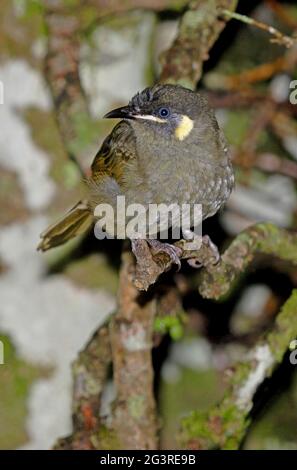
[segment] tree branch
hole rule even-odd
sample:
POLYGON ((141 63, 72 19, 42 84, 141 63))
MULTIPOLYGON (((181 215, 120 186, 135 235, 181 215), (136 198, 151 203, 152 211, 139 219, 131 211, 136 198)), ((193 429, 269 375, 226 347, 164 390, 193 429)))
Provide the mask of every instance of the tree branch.
MULTIPOLYGON (((122 448, 153 449, 158 448, 156 408, 153 393, 153 375, 151 355, 154 316, 157 308, 153 292, 139 294, 135 286, 146 289, 155 282, 159 275, 171 267, 170 261, 166 257, 155 259, 145 247, 142 255, 143 263, 138 263, 135 270, 131 253, 124 253, 120 276, 120 282, 118 310, 110 325, 101 327, 74 364, 73 435, 59 442, 58 448, 122 448), (108 429, 99 419, 100 399, 111 358, 114 366, 114 378, 117 394, 113 412, 112 429, 108 429)), ((195 413, 183 423, 184 440, 188 443, 193 440, 196 447, 217 445, 236 447, 247 427, 248 415, 256 388, 282 358, 289 338, 296 332, 292 314, 296 304, 296 293, 284 307, 271 334, 254 348, 243 369, 238 365, 230 382, 230 399, 235 399, 235 412, 227 397, 207 419, 202 429, 195 413), (259 375, 253 377, 255 365, 259 375), (218 437, 208 434, 214 429, 218 437)), ((76 153, 74 144, 80 139, 77 127, 78 120, 90 120, 87 102, 80 83, 78 70, 80 22, 71 11, 65 12, 58 0, 46 0, 46 20, 49 34, 46 73, 57 112, 59 127, 67 150, 72 157, 76 153)), ((194 88, 201 75, 203 62, 226 23, 219 18, 222 7, 234 11, 237 2, 229 0, 195 0, 182 18, 178 36, 170 49, 163 56, 163 71, 160 79, 194 88)), ((274 255, 297 264, 297 236, 270 224, 259 224, 240 234, 225 252, 220 263, 216 265, 208 264, 201 274, 200 292, 204 297, 217 299, 229 291, 240 274, 245 271, 258 253, 274 255)), ((187 242, 183 241, 177 243, 181 259, 196 259, 205 264, 213 254, 210 248, 204 245, 198 250, 188 250, 187 242)), ((101 6, 100 15, 105 15, 134 6, 148 3, 135 0, 128 2, 107 2, 104 10, 104 0, 89 0, 88 5, 101 6)), ((173 4, 164 0, 160 4, 173 4)), ((150 5, 157 3, 151 0, 150 5)))
POLYGON ((154 317, 156 312, 156 300, 146 295, 140 295, 133 282, 135 266, 134 258, 131 253, 124 252, 122 258, 122 265, 120 275, 120 282, 118 298, 118 310, 110 325, 114 376, 114 380, 117 393, 113 415, 113 427, 116 431, 122 449, 158 449, 156 412, 156 408, 152 385, 154 380, 151 355, 154 317))
MULTIPOLYGON (((199 288, 201 295, 206 298, 217 299, 228 293, 235 281, 249 266, 258 254, 272 255, 282 260, 297 264, 297 234, 289 232, 270 223, 261 223, 250 227, 238 235, 224 253, 218 263, 212 262, 213 252, 212 248, 208 245, 203 244, 197 248, 193 248, 193 241, 180 240, 174 244, 179 248, 179 259, 194 260, 205 266, 201 273, 199 288)), ((150 285, 154 284, 160 275, 172 267, 172 260, 166 256, 155 258, 145 243, 141 250, 135 253, 137 260, 135 283, 138 288, 142 290, 147 290, 150 285)))
POLYGON ((209 265, 201 274, 201 278, 199 286, 199 291, 203 297, 211 299, 217 299, 227 294, 229 290, 233 287, 235 281, 248 267, 259 254, 274 256, 284 261, 297 265, 297 234, 278 227, 270 223, 261 223, 248 228, 239 234, 232 242, 222 256, 221 262, 215 266, 209 265))
POLYGON ((101 425, 99 417, 102 391, 106 381, 111 361, 111 351, 108 325, 103 325, 98 329, 89 342, 81 352, 72 367, 73 383, 73 398, 72 402, 73 416, 73 435, 59 440, 54 448, 58 449, 93 449, 96 442, 96 434, 101 425))
POLYGON ((60 1, 45 0, 45 20, 48 32, 48 48, 45 63, 45 75, 50 88, 55 108, 60 133, 69 156, 77 165, 83 176, 84 176, 83 164, 78 153, 80 135, 79 130, 82 122, 91 123, 91 119, 86 98, 81 85, 79 75, 79 58, 80 50, 79 33, 80 25, 79 20, 74 14, 65 14, 63 10, 59 10, 60 1))
POLYGON ((290 344, 297 336, 297 290, 294 290, 289 298, 282 308, 271 331, 265 337, 260 339, 254 347, 250 350, 246 359, 236 364, 228 375, 228 385, 223 400, 207 413, 193 412, 182 421, 181 439, 187 448, 198 449, 238 449, 250 423, 249 414, 253 406, 253 399, 258 388, 264 380, 270 377, 275 369, 281 362, 290 344))

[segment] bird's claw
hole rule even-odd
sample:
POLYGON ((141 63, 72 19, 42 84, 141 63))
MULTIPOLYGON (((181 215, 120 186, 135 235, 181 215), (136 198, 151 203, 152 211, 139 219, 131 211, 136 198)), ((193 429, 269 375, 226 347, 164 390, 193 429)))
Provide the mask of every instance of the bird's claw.
POLYGON ((202 242, 211 249, 213 257, 213 262, 212 260, 211 264, 218 264, 221 259, 221 257, 217 246, 214 244, 209 236, 210 235, 204 235, 202 238, 202 242))
POLYGON ((162 256, 164 254, 168 256, 170 261, 170 264, 176 264, 177 266, 177 270, 180 270, 181 266, 180 255, 181 257, 182 251, 178 246, 172 245, 168 243, 164 243, 158 240, 154 239, 149 239, 147 241, 151 248, 152 255, 157 258, 162 256))
POLYGON ((211 252, 211 256, 210 257, 208 252, 207 257, 204 256, 202 259, 197 257, 195 258, 191 258, 187 261, 190 266, 197 269, 197 268, 206 267, 210 265, 214 265, 218 264, 221 258, 219 251, 217 247, 212 241, 208 235, 204 235, 202 238, 202 244, 209 248, 211 252))

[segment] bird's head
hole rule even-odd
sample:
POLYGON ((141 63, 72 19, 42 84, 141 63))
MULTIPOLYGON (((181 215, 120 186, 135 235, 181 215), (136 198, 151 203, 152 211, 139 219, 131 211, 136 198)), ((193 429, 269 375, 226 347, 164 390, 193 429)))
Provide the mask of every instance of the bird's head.
POLYGON ((197 130, 202 135, 210 123, 212 128, 216 122, 205 98, 199 94, 181 86, 166 84, 168 85, 158 85, 148 88, 137 94, 131 99, 128 105, 114 110, 106 114, 104 118, 118 118, 128 120, 133 120, 137 127, 142 126, 162 136, 167 139, 173 139, 177 142, 182 142, 192 137, 196 128, 196 140, 197 138, 197 130))

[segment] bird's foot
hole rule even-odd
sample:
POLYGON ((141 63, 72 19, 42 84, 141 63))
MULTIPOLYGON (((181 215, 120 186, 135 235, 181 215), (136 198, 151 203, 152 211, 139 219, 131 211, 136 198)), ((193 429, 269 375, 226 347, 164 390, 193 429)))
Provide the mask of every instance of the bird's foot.
POLYGON ((221 257, 218 248, 208 235, 204 235, 202 238, 202 241, 204 245, 209 247, 212 253, 212 257, 210 260, 212 265, 213 264, 218 264, 221 259, 221 257))
POLYGON ((188 259, 188 263, 191 267, 196 268, 206 267, 211 265, 215 265, 219 263, 220 259, 221 259, 219 251, 217 247, 212 241, 208 235, 203 235, 201 242, 202 240, 201 246, 208 248, 208 250, 198 258, 198 257, 188 259))
POLYGON ((155 283, 160 274, 161 274, 165 271, 169 270, 172 264, 177 264, 180 268, 180 256, 183 250, 167 243, 163 243, 157 240, 133 239, 131 241, 133 254, 135 255, 136 261, 136 265, 134 283, 137 288, 141 290, 147 290, 149 286, 155 283))
POLYGON ((147 241, 151 248, 151 252, 155 260, 167 265, 176 264, 179 270, 181 268, 181 264, 180 257, 183 251, 179 247, 172 245, 168 243, 164 243, 156 239, 148 239, 147 241))

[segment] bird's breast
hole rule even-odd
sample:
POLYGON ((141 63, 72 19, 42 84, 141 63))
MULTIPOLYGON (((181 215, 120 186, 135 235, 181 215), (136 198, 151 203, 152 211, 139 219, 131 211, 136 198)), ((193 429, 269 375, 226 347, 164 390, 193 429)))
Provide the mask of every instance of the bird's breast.
POLYGON ((142 204, 187 204, 202 204, 203 219, 213 215, 229 197, 233 184, 233 174, 231 166, 222 150, 223 163, 219 162, 208 161, 198 147, 192 151, 179 149, 164 143, 160 145, 160 140, 151 140, 148 145, 142 145, 138 150, 137 170, 134 169, 134 177, 130 178, 133 183, 127 192, 128 200, 142 204))

